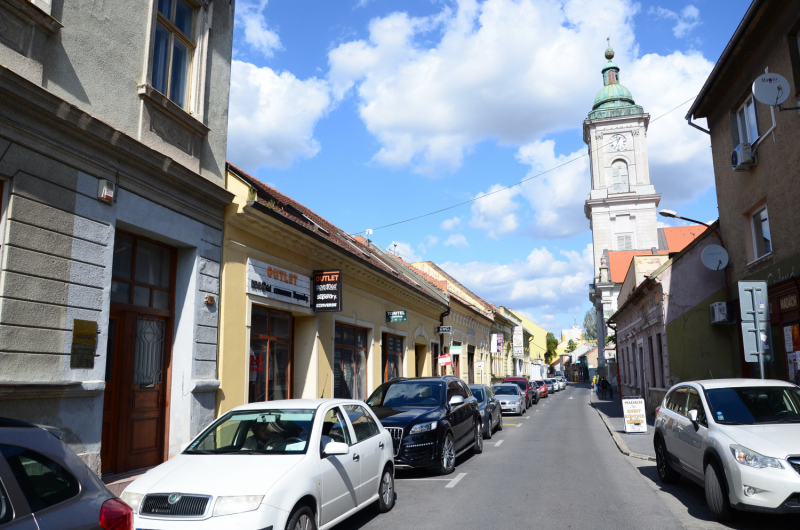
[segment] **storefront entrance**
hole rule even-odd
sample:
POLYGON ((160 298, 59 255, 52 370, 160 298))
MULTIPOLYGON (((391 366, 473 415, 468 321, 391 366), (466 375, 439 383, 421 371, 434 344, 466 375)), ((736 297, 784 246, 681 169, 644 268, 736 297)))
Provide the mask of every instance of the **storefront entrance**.
POLYGON ((119 473, 156 465, 166 460, 166 445, 165 440, 170 367, 176 255, 174 249, 162 244, 129 234, 117 232, 115 238, 111 296, 111 308, 108 331, 101 453, 101 468, 103 473, 119 473))
POLYGON ((254 305, 252 309, 251 322, 248 403, 287 399, 291 399, 292 349, 292 314, 277 311, 254 305))

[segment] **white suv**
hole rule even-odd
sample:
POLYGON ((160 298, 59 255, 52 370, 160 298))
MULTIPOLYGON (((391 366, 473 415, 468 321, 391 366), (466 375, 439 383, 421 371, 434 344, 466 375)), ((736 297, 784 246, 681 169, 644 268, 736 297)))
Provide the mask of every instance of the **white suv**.
POLYGON ((659 478, 665 484, 677 482, 682 475, 705 487, 706 502, 711 513, 718 521, 732 517, 732 508, 771 513, 800 513, 800 387, 783 381, 744 379, 719 379, 682 383, 671 388, 660 407, 656 409, 654 444, 659 478))

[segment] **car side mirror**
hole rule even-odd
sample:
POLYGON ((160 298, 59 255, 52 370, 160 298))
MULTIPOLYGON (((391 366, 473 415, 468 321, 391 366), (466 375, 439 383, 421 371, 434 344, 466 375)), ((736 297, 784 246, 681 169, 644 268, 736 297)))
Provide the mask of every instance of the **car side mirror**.
POLYGON ((455 395, 450 398, 448 404, 452 406, 463 404, 465 401, 463 397, 459 395, 455 395))
POLYGON ((688 412, 688 416, 693 426, 696 431, 699 429, 699 425, 697 420, 698 416, 698 411, 696 410, 691 410, 689 411, 688 412))
POLYGON ((345 455, 349 453, 349 447, 346 443, 340 442, 330 442, 324 447, 323 454, 327 456, 340 455, 345 455))

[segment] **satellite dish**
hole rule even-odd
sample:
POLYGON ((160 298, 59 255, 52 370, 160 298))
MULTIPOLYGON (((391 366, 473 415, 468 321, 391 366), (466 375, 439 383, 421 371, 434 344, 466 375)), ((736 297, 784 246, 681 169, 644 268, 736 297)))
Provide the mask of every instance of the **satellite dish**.
POLYGON ((764 104, 771 106, 777 106, 782 104, 788 99, 791 90, 789 82, 783 76, 773 73, 766 73, 759 76, 753 83, 752 88, 752 92, 755 99, 764 104))
POLYGON ((727 265, 729 260, 727 251, 722 247, 712 243, 703 249, 701 256, 702 263, 708 268, 712 270, 723 270, 727 265))

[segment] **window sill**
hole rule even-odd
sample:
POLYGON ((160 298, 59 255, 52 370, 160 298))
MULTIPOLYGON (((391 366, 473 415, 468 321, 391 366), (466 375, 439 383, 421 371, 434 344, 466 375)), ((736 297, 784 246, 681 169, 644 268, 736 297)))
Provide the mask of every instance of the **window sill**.
POLYGON ((14 14, 26 22, 34 26, 40 31, 49 36, 55 34, 63 25, 57 20, 44 11, 29 0, 0 0, 0 3, 13 10, 14 14))
POLYGON ((773 256, 773 252, 770 252, 746 264, 747 267, 751 269, 756 266, 769 259, 773 256))
POLYGON ((165 96, 148 84, 142 84, 138 86, 138 92, 140 97, 148 100, 166 113, 178 123, 188 129, 196 135, 205 138, 211 129, 189 113, 174 103, 165 96))

